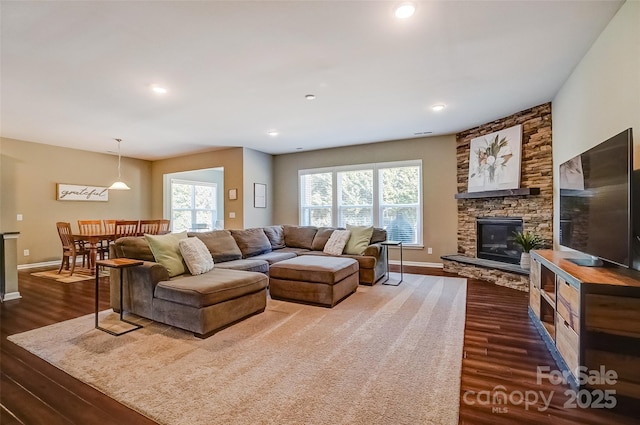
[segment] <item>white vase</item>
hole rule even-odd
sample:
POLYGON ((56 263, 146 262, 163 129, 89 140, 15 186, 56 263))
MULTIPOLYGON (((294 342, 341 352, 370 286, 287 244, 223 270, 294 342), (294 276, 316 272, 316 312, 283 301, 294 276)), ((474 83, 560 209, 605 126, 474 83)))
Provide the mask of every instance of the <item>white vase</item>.
POLYGON ((530 253, 527 253, 523 252, 522 254, 521 252, 520 266, 525 269, 529 269, 530 267, 530 253))

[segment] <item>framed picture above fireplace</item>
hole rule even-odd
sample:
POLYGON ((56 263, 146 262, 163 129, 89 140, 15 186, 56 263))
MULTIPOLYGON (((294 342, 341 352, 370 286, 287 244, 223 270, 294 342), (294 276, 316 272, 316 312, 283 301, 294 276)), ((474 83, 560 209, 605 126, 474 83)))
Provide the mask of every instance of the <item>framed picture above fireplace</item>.
POLYGON ((520 185, 521 153, 522 137, 522 125, 517 125, 512 127, 472 139, 470 145, 468 192, 477 192, 508 189, 518 189, 520 185))

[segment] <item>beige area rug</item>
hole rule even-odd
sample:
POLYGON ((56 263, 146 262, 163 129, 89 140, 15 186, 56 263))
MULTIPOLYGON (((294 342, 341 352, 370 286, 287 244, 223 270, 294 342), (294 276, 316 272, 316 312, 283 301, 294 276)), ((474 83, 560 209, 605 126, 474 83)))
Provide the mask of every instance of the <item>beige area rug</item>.
MULTIPOLYGON (((358 291, 332 309, 278 301, 268 299, 267 310, 201 341, 188 332, 138 318, 145 327, 119 337, 114 337, 93 328, 93 314, 9 337, 14 342, 59 368, 161 424, 440 424, 458 424, 459 395, 466 295, 466 279, 405 274, 401 286, 359 286, 358 291)), ((113 319, 114 312, 101 312, 102 320, 113 319)))
MULTIPOLYGON (((44 278, 53 279, 60 282, 67 283, 71 283, 83 281, 92 279, 95 280, 95 275, 90 270, 84 269, 76 268, 72 276, 69 270, 62 270, 58 275, 57 269, 31 273, 31 275, 44 278)), ((100 270, 100 277, 109 276, 109 270, 100 270)))

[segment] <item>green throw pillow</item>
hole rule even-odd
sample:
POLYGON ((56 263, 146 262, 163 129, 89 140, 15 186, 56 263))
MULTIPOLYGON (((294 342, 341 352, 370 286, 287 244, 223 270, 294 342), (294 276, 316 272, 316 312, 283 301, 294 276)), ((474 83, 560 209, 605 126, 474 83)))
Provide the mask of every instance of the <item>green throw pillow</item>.
POLYGON ((187 270, 180 251, 179 244, 179 240, 187 238, 187 231, 179 233, 171 233, 163 235, 153 235, 145 234, 144 236, 148 242, 156 262, 168 269, 169 277, 177 276, 186 273, 187 270))
POLYGON ((351 232, 350 237, 345 247, 343 252, 346 254, 357 255, 362 255, 370 243, 371 237, 373 233, 373 226, 354 226, 347 224, 345 228, 351 232))

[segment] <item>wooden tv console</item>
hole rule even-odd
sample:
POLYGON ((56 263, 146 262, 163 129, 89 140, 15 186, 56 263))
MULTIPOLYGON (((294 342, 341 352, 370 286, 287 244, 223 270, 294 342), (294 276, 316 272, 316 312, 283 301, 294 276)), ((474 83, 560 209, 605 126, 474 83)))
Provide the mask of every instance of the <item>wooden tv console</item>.
POLYGON ((531 251, 530 290, 529 314, 561 370, 570 372, 569 382, 578 387, 615 390, 616 395, 640 400, 640 272, 616 267, 588 267, 578 266, 569 259, 585 257, 573 252, 546 250, 531 251), (585 383, 583 378, 592 371, 601 371, 601 365, 608 371, 615 371, 617 377, 615 385, 585 383))

